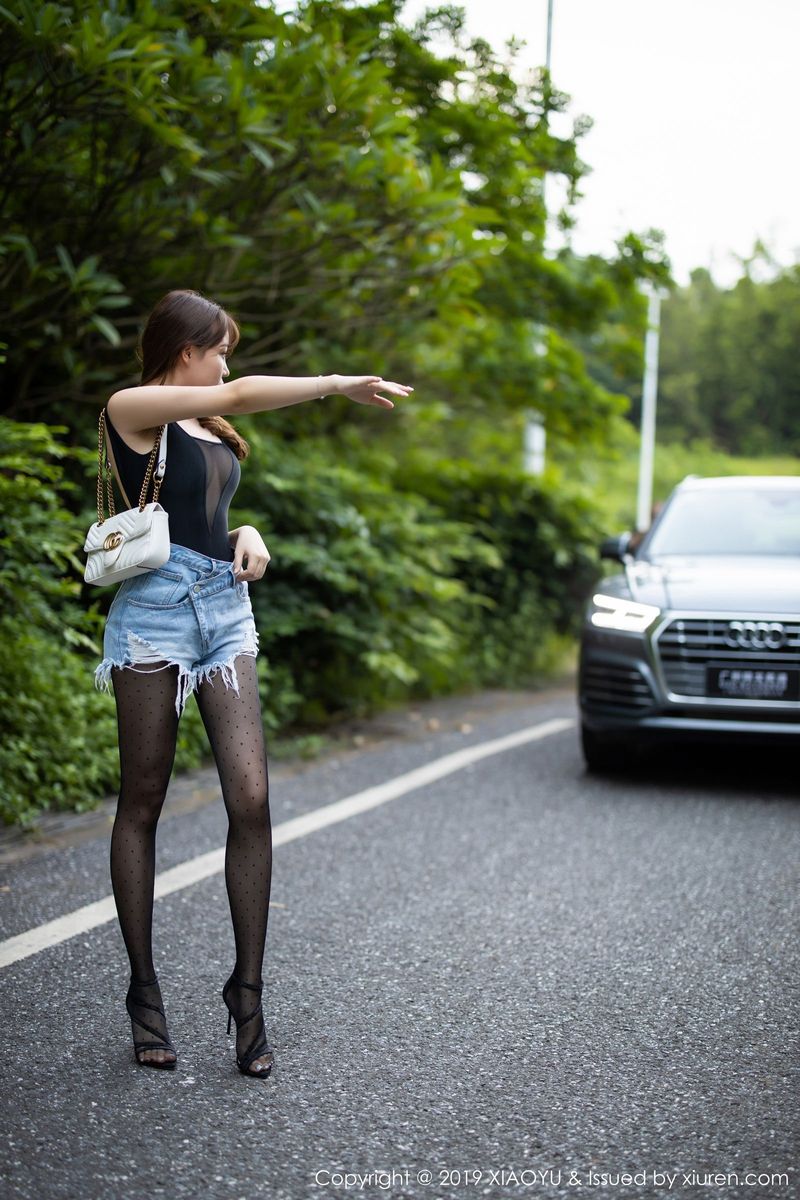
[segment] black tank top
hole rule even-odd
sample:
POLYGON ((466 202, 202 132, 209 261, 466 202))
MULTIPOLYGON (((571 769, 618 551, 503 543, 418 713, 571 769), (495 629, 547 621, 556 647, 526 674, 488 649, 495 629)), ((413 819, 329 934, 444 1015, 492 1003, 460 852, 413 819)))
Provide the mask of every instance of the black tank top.
MULTIPOLYGON (((158 500, 169 515, 170 541, 222 561, 234 561, 234 552, 228 541, 228 508, 240 482, 241 472, 238 457, 225 442, 213 442, 189 434, 176 422, 170 422, 166 471, 158 500)), ((106 408, 106 424, 119 474, 129 502, 124 507, 137 506, 150 452, 140 453, 128 446, 114 426, 106 408)), ((152 502, 152 482, 148 487, 147 502, 152 502)))

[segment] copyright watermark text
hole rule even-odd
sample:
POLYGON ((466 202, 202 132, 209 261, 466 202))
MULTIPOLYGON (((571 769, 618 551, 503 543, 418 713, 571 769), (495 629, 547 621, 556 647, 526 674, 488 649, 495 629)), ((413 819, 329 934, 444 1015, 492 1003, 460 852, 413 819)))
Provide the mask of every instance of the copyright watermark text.
POLYGON ((651 1187, 678 1193, 684 1189, 718 1189, 772 1187, 789 1187, 789 1173, 744 1171, 731 1172, 646 1170, 636 1171, 604 1171, 557 1168, 546 1170, 502 1168, 462 1169, 444 1168, 404 1168, 361 1171, 320 1169, 313 1173, 312 1180, 315 1187, 359 1191, 374 1189, 393 1192, 416 1185, 427 1188, 482 1187, 492 1186, 533 1190, 556 1186, 609 1188, 637 1186, 642 1188, 651 1187))

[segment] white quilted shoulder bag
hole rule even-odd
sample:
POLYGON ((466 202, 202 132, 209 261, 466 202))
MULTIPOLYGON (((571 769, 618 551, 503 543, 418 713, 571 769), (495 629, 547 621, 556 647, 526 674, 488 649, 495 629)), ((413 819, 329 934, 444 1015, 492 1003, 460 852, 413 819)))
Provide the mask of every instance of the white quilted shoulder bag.
POLYGON ((99 418, 98 448, 97 503, 98 520, 90 527, 83 549, 88 555, 84 576, 86 582, 100 586, 109 586, 162 565, 170 557, 170 538, 167 512, 157 500, 165 472, 167 457, 168 425, 162 425, 157 434, 144 477, 138 506, 117 514, 115 510, 109 453, 113 455, 107 434, 104 407, 99 418), (109 513, 108 519, 103 514, 103 476, 104 472, 109 513), (146 504, 146 496, 151 477, 153 481, 153 501, 146 504), (154 471, 154 466, 160 443, 161 455, 154 471))

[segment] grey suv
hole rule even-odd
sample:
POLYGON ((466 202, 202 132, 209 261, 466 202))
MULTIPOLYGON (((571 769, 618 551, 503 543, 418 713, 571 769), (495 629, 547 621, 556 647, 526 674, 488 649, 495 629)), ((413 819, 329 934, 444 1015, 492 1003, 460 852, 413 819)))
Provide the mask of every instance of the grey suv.
POLYGON ((580 650, 579 691, 584 756, 590 770, 607 770, 626 765, 634 748, 656 739, 784 739, 800 737, 800 477, 687 478, 673 491, 650 529, 634 550, 630 533, 604 541, 600 555, 618 560, 622 569, 600 581, 588 606, 580 650))

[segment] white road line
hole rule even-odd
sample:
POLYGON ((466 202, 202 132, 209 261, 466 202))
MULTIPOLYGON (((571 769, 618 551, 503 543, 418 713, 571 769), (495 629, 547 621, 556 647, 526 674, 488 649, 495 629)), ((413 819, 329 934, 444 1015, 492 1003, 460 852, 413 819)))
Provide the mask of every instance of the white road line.
MULTIPOLYGON (((463 748, 387 781, 277 825, 273 830, 273 846, 282 845, 379 806, 487 757, 560 733, 573 727, 576 722, 571 718, 555 718, 492 740, 463 748)), ((0 968, 40 952, 70 938, 87 932, 116 918, 116 908, 112 895, 3 941, 0 945, 0 968)), ((157 875, 154 892, 156 900, 224 871, 225 848, 221 847, 157 875)))

